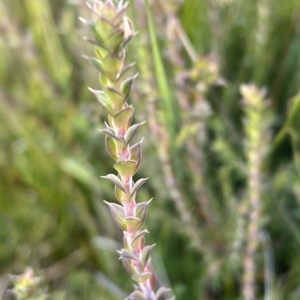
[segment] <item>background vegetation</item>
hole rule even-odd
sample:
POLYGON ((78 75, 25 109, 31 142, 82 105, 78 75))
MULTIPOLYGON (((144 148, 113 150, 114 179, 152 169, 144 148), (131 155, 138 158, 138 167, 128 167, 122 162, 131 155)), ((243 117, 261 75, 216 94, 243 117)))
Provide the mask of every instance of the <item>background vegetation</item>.
MULTIPOLYGON (((253 83, 266 89, 265 127, 268 135, 259 154, 266 157, 262 166, 261 217, 258 221, 262 239, 256 257, 257 299, 300 299, 300 293, 300 79, 300 2, 296 0, 266 0, 254 1, 232 0, 151 0, 147 11, 143 0, 130 0, 129 13, 138 33, 128 50, 129 60, 137 62, 136 69, 139 73, 131 100, 135 107, 138 121, 148 120, 141 135, 145 136, 143 161, 138 177, 150 177, 139 196, 142 201, 154 197, 147 221, 149 243, 157 243, 153 260, 162 283, 171 287, 178 299, 242 299, 242 280, 249 213, 248 196, 251 192, 248 182, 249 123, 244 122, 246 108, 242 103, 239 90, 242 83, 253 83)), ((81 55, 91 53, 92 49, 81 37, 87 33, 78 20, 79 16, 89 16, 83 0, 5 0, 0 3, 0 272, 0 294, 11 285, 6 274, 20 274, 30 265, 43 279, 43 286, 52 299, 123 299, 131 289, 131 281, 123 269, 115 250, 119 248, 122 234, 114 224, 102 199, 114 200, 112 185, 98 177, 112 172, 112 161, 105 151, 104 138, 97 130, 104 122, 104 114, 87 87, 97 87, 96 71, 81 55)))

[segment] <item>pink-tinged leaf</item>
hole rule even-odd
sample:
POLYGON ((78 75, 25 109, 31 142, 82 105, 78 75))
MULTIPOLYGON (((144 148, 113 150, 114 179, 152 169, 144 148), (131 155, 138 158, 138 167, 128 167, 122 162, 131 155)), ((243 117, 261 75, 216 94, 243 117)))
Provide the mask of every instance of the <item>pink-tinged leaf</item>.
POLYGON ((113 23, 115 27, 120 25, 122 23, 123 19, 124 16, 126 12, 126 8, 128 4, 128 3, 123 4, 121 0, 118 5, 118 12, 112 21, 112 23, 113 23))
POLYGON ((137 169, 137 163, 136 161, 128 160, 129 161, 125 161, 117 162, 118 163, 114 164, 114 167, 122 177, 127 178, 132 177, 135 173, 137 169))
POLYGON ((124 300, 147 300, 147 298, 145 294, 140 291, 139 291, 135 290, 137 291, 132 292, 129 297, 128 297, 124 300))
POLYGON ((131 160, 134 160, 138 162, 138 167, 139 167, 142 157, 142 153, 141 149, 142 141, 130 147, 130 150, 129 148, 131 155, 131 160))
POLYGON ((123 257, 131 259, 138 261, 139 259, 135 254, 128 250, 123 248, 124 249, 120 249, 122 250, 117 252, 119 252, 121 256, 120 258, 124 258, 123 257))
POLYGON ((107 151, 112 158, 116 161, 118 161, 118 158, 116 154, 116 148, 115 144, 113 140, 114 139, 109 136, 106 136, 105 141, 105 143, 107 151))
POLYGON ((109 98, 107 98, 106 94, 102 91, 94 90, 90 88, 89 89, 96 97, 98 101, 101 105, 106 111, 106 112, 112 116, 116 115, 115 114, 112 103, 109 98))
POLYGON ((130 200, 131 198, 138 189, 149 179, 147 178, 143 178, 139 179, 136 183, 134 183, 132 191, 129 198, 130 200))
POLYGON ((152 249, 155 247, 155 244, 151 245, 151 246, 149 245, 144 247, 142 251, 141 256, 142 267, 144 268, 148 261, 149 260, 152 249))
POLYGON ((155 295, 155 299, 153 300, 159 300, 160 296, 161 298, 162 296, 170 291, 171 290, 164 287, 162 287, 158 289, 155 295))
POLYGON ((134 112, 134 108, 131 106, 127 106, 126 108, 117 113, 113 119, 113 122, 115 126, 119 129, 124 129, 122 130, 126 131, 130 125, 133 112, 134 112))
POLYGON ((146 234, 150 232, 148 230, 144 230, 142 231, 137 235, 133 241, 132 240, 131 246, 135 249, 139 247, 140 247, 141 242, 144 237, 145 233, 146 234))
POLYGON ((109 174, 105 176, 100 176, 103 178, 107 179, 113 183, 124 192, 126 193, 126 192, 121 181, 116 175, 112 174, 109 174))
POLYGON ((125 145, 127 146, 131 141, 134 136, 139 128, 141 128, 139 127, 145 123, 146 122, 142 122, 142 123, 135 124, 130 127, 129 128, 126 133, 125 136, 125 145))
POLYGON ((106 201, 104 201, 109 207, 114 220, 115 220, 116 224, 123 230, 126 231, 127 229, 126 221, 125 218, 126 218, 124 212, 124 208, 121 206, 114 203, 110 203, 106 201))
POLYGON ((144 225, 147 215, 148 210, 148 206, 150 203, 152 199, 147 202, 138 203, 136 207, 136 212, 135 216, 141 220, 140 227, 142 227, 144 225))
POLYGON ((132 275, 137 273, 136 269, 132 266, 132 261, 131 259, 126 257, 122 257, 122 260, 124 267, 128 273, 132 275))
POLYGON ((144 272, 142 273, 133 275, 132 278, 134 280, 138 282, 141 282, 142 283, 146 281, 152 277, 152 273, 148 272, 144 272))

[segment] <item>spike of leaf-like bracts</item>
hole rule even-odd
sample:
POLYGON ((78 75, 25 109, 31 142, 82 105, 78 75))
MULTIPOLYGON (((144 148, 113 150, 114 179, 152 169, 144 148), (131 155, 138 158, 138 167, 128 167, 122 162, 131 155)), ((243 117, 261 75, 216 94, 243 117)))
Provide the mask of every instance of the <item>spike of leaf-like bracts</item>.
POLYGON ((110 203, 106 201, 104 201, 109 207, 114 220, 116 223, 121 229, 126 231, 127 230, 126 217, 124 213, 124 209, 123 206, 118 205, 114 203, 110 203))
POLYGON ((124 189, 122 181, 121 182, 120 178, 113 174, 109 174, 105 176, 100 176, 103 178, 107 179, 113 183, 120 189, 125 193, 127 194, 126 190, 124 189))
POLYGON ((125 145, 128 145, 131 141, 134 136, 142 124, 143 125, 145 122, 146 121, 140 123, 136 124, 135 124, 129 127, 125 135, 125 145))

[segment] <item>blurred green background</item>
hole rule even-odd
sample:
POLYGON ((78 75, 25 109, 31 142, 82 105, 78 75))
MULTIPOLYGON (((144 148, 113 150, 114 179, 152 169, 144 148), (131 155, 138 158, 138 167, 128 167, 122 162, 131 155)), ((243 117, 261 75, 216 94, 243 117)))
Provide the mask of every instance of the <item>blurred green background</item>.
MULTIPOLYGON (((247 138, 245 134, 244 112, 238 88, 244 83, 253 83, 266 89, 266 116, 269 139, 265 146, 268 151, 263 166, 262 216, 260 226, 268 245, 260 244, 256 258, 257 299, 266 299, 266 269, 275 277, 269 299, 300 299, 300 10, 300 0, 263 0, 257 1, 235 0, 152 0, 147 14, 143 0, 129 0, 128 12, 138 34, 128 47, 128 62, 136 61, 136 70, 139 74, 130 101, 136 108, 135 121, 148 121, 140 135, 145 137, 143 144, 143 162, 137 177, 150 177, 138 196, 142 202, 153 197, 146 225, 150 232, 146 242, 157 244, 152 258, 161 284, 171 287, 179 300, 192 299, 241 299, 244 247, 247 238, 244 233, 247 216, 247 138), (263 265, 266 257, 269 264, 263 265)), ((98 177, 112 172, 113 162, 106 152, 104 138, 98 130, 102 127, 106 117, 87 87, 97 88, 97 72, 81 54, 92 54, 92 47, 81 38, 88 33, 78 20, 79 16, 90 17, 83 0, 3 0, 0 4, 0 273, 0 293, 11 286, 6 274, 21 274, 30 265, 43 279, 42 286, 52 299, 123 299, 132 290, 132 284, 118 259, 116 249, 121 249, 122 233, 114 224, 103 199, 114 201, 113 186, 98 177)))

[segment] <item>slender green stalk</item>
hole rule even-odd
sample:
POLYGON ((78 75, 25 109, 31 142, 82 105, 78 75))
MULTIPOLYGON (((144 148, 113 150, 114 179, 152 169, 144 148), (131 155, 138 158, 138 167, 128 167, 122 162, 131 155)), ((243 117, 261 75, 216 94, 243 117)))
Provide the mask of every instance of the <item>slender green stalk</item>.
POLYGON ((95 95, 102 107, 108 114, 108 122, 105 129, 101 130, 106 136, 106 148, 111 157, 115 160, 114 168, 119 175, 111 174, 103 177, 115 184, 115 195, 120 204, 106 202, 117 225, 124 231, 124 247, 119 252, 125 268, 137 284, 136 290, 126 299, 145 300, 158 300, 169 290, 162 287, 156 291, 156 285, 157 279, 150 260, 150 254, 155 245, 145 246, 145 236, 148 232, 146 229, 142 230, 147 215, 148 207, 151 201, 140 203, 136 202, 137 190, 147 181, 147 177, 134 182, 133 177, 140 165, 142 156, 141 141, 131 146, 131 143, 142 123, 131 125, 134 108, 127 102, 135 77, 128 75, 133 64, 125 65, 125 46, 135 35, 131 21, 126 16, 126 5, 121 1, 115 6, 112 0, 108 0, 104 2, 96 1, 89 7, 93 16, 93 21, 81 19, 87 26, 93 34, 93 38, 88 40, 94 45, 96 58, 87 57, 97 68, 100 72, 100 82, 101 90, 90 89, 95 95))

